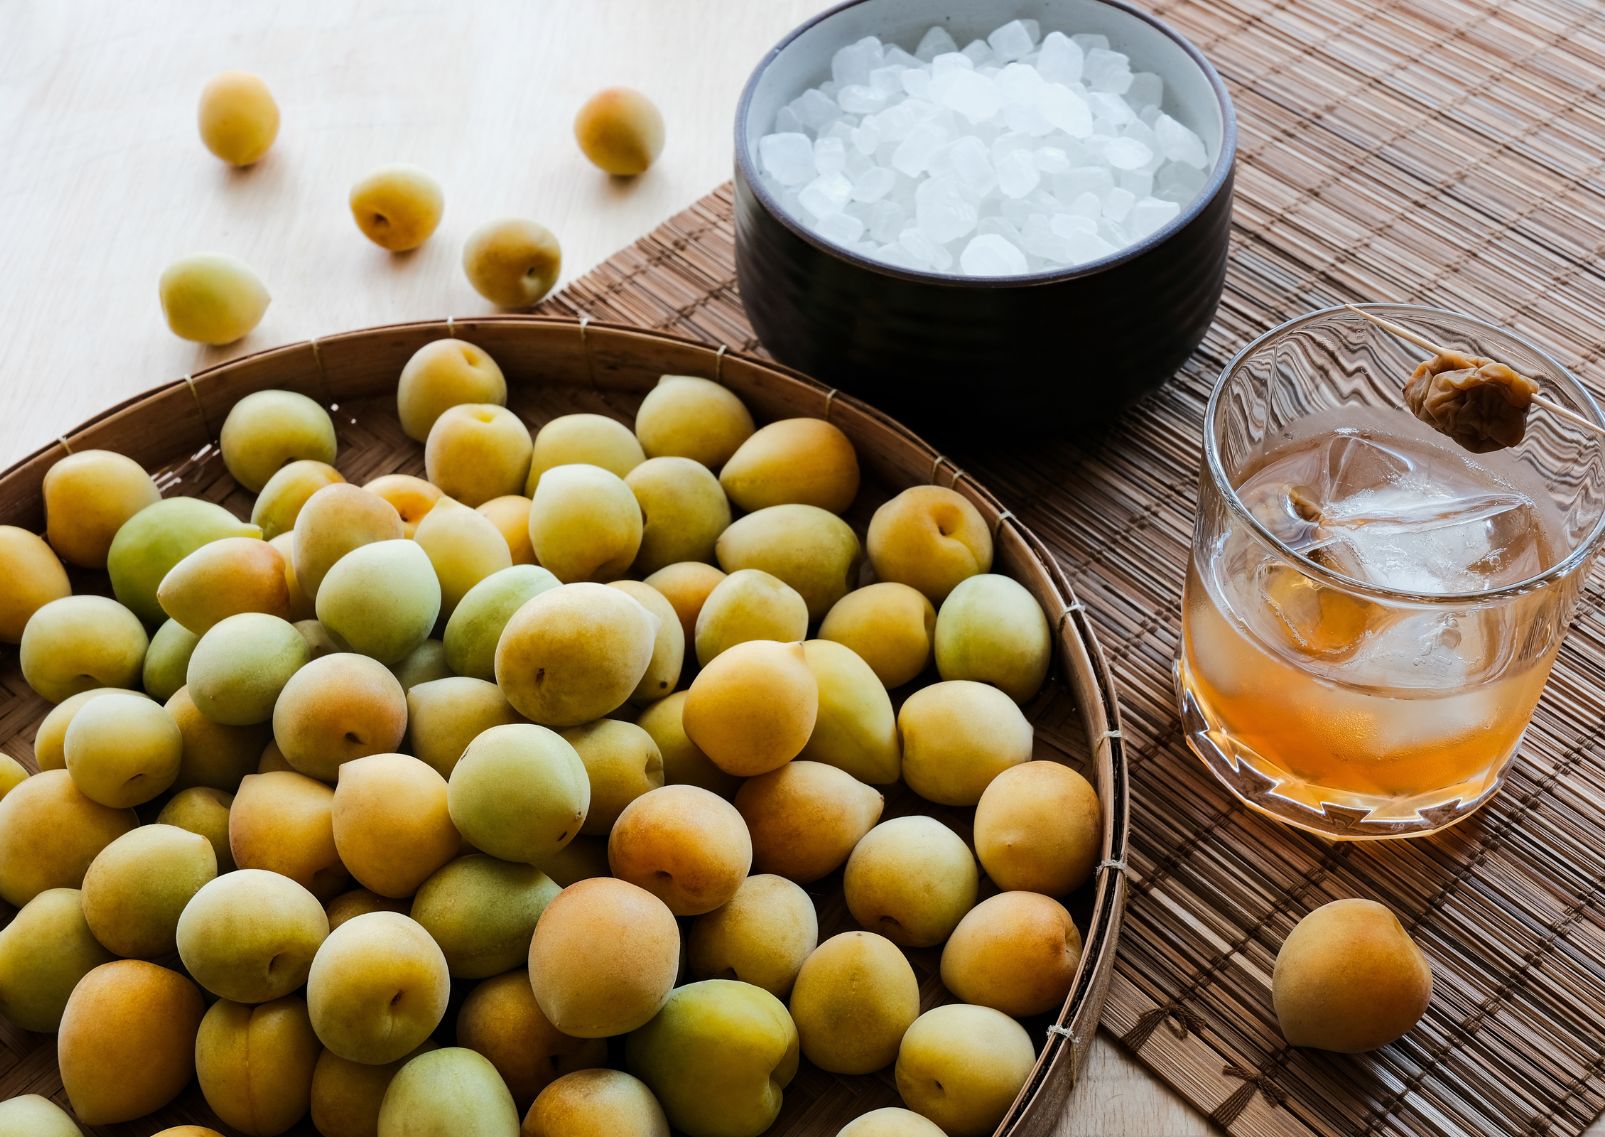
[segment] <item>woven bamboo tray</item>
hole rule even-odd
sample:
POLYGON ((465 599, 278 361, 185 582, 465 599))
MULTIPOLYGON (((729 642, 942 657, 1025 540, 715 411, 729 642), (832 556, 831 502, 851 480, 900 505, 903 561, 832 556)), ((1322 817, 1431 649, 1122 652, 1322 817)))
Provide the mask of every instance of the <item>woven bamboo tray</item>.
MULTIPOLYGON (((155 472, 164 492, 205 497, 248 516, 251 499, 224 470, 214 439, 230 407, 249 392, 276 387, 299 390, 334 409, 340 445, 338 465, 357 484, 383 472, 423 473, 422 448, 402 434, 394 412, 395 379, 412 352, 431 340, 454 335, 478 344, 495 358, 509 378, 510 406, 534 427, 559 414, 588 410, 627 418, 662 373, 698 374, 720 381, 742 397, 760 421, 789 416, 825 417, 841 428, 857 446, 866 481, 850 518, 860 529, 875 506, 906 485, 931 482, 953 487, 972 501, 993 526, 998 570, 1020 579, 1056 622, 1055 673, 1027 712, 1037 728, 1037 757, 1068 761, 1090 776, 1103 803, 1102 869, 1070 904, 1086 945, 1072 992, 1057 1018, 1028 1021, 1040 1054, 1031 1078, 998 1130, 998 1137, 1043 1137, 1051 1132, 1096 1030, 1114 959, 1123 905, 1127 812, 1126 769, 1113 690, 1092 629, 1064 574, 1042 543, 978 483, 893 419, 782 367, 659 333, 564 318, 494 317, 382 327, 274 349, 222 364, 116 406, 0 475, 0 522, 42 530, 41 478, 52 463, 70 451, 101 447, 127 453, 155 472)), ((787 1093, 773 1137, 832 1137, 840 1126, 867 1109, 898 1103, 889 1074, 845 1079, 805 1066, 787 1093)), ((25 1035, 0 1019, 0 1098, 40 1092, 64 1102, 55 1068, 53 1036, 25 1035)), ((31 738, 49 705, 28 690, 9 651, 0 670, 0 747, 33 768, 31 738)), ((107 1137, 141 1137, 168 1125, 199 1122, 225 1131, 193 1088, 179 1102, 149 1119, 92 1130, 107 1137)), ((853 925, 841 899, 838 874, 811 888, 820 914, 821 938, 853 925)), ((938 950, 912 953, 926 1007, 944 1001, 937 972, 938 950)), ((887 815, 933 810, 899 785, 888 792, 887 815)), ((936 813, 968 837, 969 812, 943 809, 936 813)), ((104 578, 85 573, 74 581, 75 591, 106 591, 104 578)), ((455 1020, 455 998, 441 1031, 455 1020)), ((305 1122, 294 1133, 313 1133, 305 1122)))

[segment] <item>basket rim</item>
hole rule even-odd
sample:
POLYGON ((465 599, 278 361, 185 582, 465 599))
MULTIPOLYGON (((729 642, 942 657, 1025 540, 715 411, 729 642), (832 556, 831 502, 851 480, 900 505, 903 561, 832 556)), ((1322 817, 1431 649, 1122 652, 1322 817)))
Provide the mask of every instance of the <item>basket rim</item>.
POLYGON ((574 329, 590 366, 593 340, 599 335, 660 342, 707 353, 711 362, 711 378, 725 386, 724 365, 726 358, 771 373, 813 392, 825 404, 820 416, 830 421, 837 406, 866 418, 930 462, 926 483, 960 488, 988 512, 995 538, 1007 525, 1043 571, 1062 606, 1052 625, 1060 668, 1089 676, 1097 693, 1096 706, 1078 705, 1099 784, 1109 787, 1103 806, 1100 862, 1095 871, 1095 891, 1074 985, 1051 1026, 1027 1081, 993 1136, 1020 1134, 1048 1080, 1066 1076, 1073 1087, 1099 1021, 1114 962, 1126 897, 1126 865, 1129 824, 1129 765, 1122 735, 1118 688, 1087 611, 1049 548, 982 484, 902 422, 886 412, 784 364, 708 342, 649 328, 577 317, 519 313, 396 322, 271 346, 226 360, 130 396, 106 408, 0 470, 0 486, 54 454, 58 459, 74 452, 71 439, 186 385, 193 396, 205 438, 196 440, 201 447, 213 443, 216 437, 199 389, 276 356, 309 349, 325 392, 328 388, 320 345, 405 333, 471 339, 476 327, 574 329))

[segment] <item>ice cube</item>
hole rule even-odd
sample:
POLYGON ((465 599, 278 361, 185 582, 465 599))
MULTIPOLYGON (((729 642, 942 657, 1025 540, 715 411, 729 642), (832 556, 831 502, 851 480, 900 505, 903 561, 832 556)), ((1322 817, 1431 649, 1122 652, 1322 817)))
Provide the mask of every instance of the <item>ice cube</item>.
POLYGON ((1163 97, 1163 81, 1159 75, 1151 72, 1137 72, 1132 74, 1132 83, 1124 95, 1129 105, 1140 110, 1144 108, 1156 108, 1161 104, 1163 97))
POLYGON ((803 125, 795 110, 788 105, 781 108, 776 114, 775 133, 800 133, 803 129, 803 125))
POLYGON ((1081 47, 1062 33, 1055 31, 1044 37, 1037 63, 1037 69, 1045 80, 1069 85, 1081 81, 1084 63, 1084 53, 1081 47))
POLYGON ((1287 564, 1267 561, 1258 566, 1255 591, 1264 599, 1264 614, 1271 618, 1268 622, 1286 644, 1300 654, 1336 661, 1347 659, 1356 652, 1369 633, 1386 620, 1387 613, 1378 605, 1337 588, 1324 586, 1287 564))
POLYGON ((934 177, 920 183, 915 190, 915 215, 918 228, 932 241, 943 244, 968 234, 974 230, 979 216, 975 203, 955 179, 934 177))
POLYGON ((846 148, 839 137, 821 137, 814 142, 813 150, 815 167, 820 174, 843 171, 846 164, 846 148))
POLYGON ((836 212, 821 217, 815 231, 827 240, 840 245, 849 246, 858 241, 865 231, 865 224, 861 219, 844 212, 836 212))
POLYGON ((1019 59, 1031 52, 1036 45, 1036 21, 1023 21, 1017 19, 1001 26, 987 37, 987 42, 997 59, 1007 62, 1019 59))
POLYGON ((931 160, 948 139, 946 131, 934 123, 927 121, 916 124, 898 146, 892 157, 892 164, 897 171, 915 178, 926 170, 931 160))
POLYGON ((1153 158, 1153 152, 1151 148, 1135 138, 1122 137, 1112 139, 1105 148, 1104 157, 1110 166, 1123 171, 1145 168, 1153 158))
POLYGON ((854 149, 859 153, 866 156, 873 155, 880 141, 880 134, 877 124, 867 119, 862 124, 852 130, 850 137, 850 141, 854 149))
POLYGON ((920 61, 929 62, 944 54, 957 53, 958 47, 950 33, 943 26, 933 26, 924 35, 919 42, 914 54, 920 61))
POLYGON ((1128 59, 1125 55, 1105 49, 1094 48, 1086 52, 1083 69, 1083 80, 1091 91, 1123 95, 1128 91, 1133 81, 1128 59))
POLYGON ((996 170, 998 188, 1006 196, 1012 198, 1023 198, 1036 188, 1040 180, 1040 174, 1030 151, 1023 149, 1013 149, 1004 154, 997 164, 996 170))
POLYGON ((1149 197, 1137 201, 1132 206, 1125 220, 1127 230, 1133 238, 1139 240, 1153 233, 1176 218, 1181 210, 1177 203, 1149 197))
POLYGON ((939 271, 946 271, 952 267, 953 258, 950 252, 941 244, 933 240, 916 225, 906 227, 899 233, 898 240, 899 245, 920 262, 922 267, 933 268, 939 271))
POLYGON ((1021 250, 1003 236, 996 234, 982 234, 970 240, 960 255, 960 265, 964 272, 973 276, 999 276, 1024 274, 1027 270, 1026 260, 1021 250))
POLYGON ((837 51, 832 58, 831 66, 832 80, 841 85, 868 85, 871 70, 882 65, 883 49, 880 40, 873 36, 867 36, 837 51))
POLYGON ((995 57, 989 45, 978 38, 966 45, 961 54, 970 60, 973 66, 977 67, 995 61, 995 57))
POLYGON ((1098 227, 1097 222, 1081 213, 1059 212, 1052 215, 1049 220, 1052 231, 1064 237, 1073 239, 1085 236, 1096 236, 1098 227))
POLYGON ((846 206, 851 196, 852 184, 842 172, 824 173, 799 190, 799 200, 804 209, 818 218, 839 212, 846 206))
POLYGON ((871 167, 853 180, 851 196, 854 201, 866 203, 879 201, 891 191, 896 181, 896 175, 893 171, 880 167, 871 167))
POLYGON ((1083 192, 1070 202, 1068 212, 1073 215, 1084 217, 1093 222, 1097 222, 1102 215, 1103 209, 1102 201, 1097 194, 1090 192, 1083 192))
POLYGON ((933 79, 940 76, 959 70, 973 70, 975 65, 969 56, 962 53, 954 52, 940 55, 932 61, 931 72, 933 79))
POLYGON ((796 186, 810 181, 816 174, 814 146, 804 133, 785 132, 761 136, 758 147, 760 163, 764 171, 783 185, 796 186))
POLYGON ((1080 33, 1070 36, 1071 40, 1082 49, 1083 53, 1089 53, 1094 50, 1108 50, 1110 46, 1108 38, 1101 34, 1080 33))
POLYGON ((853 114, 869 114, 884 109, 889 103, 888 92, 869 85, 849 84, 842 87, 837 96, 837 105, 845 112, 853 114))
POLYGON ((1054 83, 1044 84, 1038 95, 1037 107, 1045 119, 1056 129, 1061 130, 1073 138, 1084 138, 1090 135, 1092 130, 1092 116, 1086 100, 1065 85, 1054 83))
POLYGON ((1160 114, 1155 120, 1153 129, 1158 148, 1166 159, 1199 169, 1205 168, 1208 160, 1205 146, 1197 134, 1168 115, 1160 114))
POLYGON ((1000 216, 981 217, 976 229, 977 234, 992 234, 1002 236, 1018 247, 1023 239, 1020 230, 1009 220, 1000 216))

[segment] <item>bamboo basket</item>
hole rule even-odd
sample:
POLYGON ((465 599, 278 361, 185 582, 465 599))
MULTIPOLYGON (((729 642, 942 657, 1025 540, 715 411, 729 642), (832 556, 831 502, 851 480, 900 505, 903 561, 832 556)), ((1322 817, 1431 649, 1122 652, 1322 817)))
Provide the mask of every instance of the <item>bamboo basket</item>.
MULTIPOLYGON (((1026 1021, 1039 1055, 1029 1080, 995 1133, 997 1137, 1042 1137, 1053 1132, 1091 1044, 1109 984, 1125 899, 1128 778, 1113 684, 1085 611, 1047 548, 983 487, 894 419, 784 367, 656 332, 564 318, 508 316, 391 325, 275 348, 212 367, 116 405, 0 474, 0 522, 43 531, 41 480, 52 463, 69 452, 99 447, 124 452, 155 472, 163 491, 205 497, 248 516, 251 499, 225 471, 214 441, 230 406, 249 393, 271 387, 298 390, 332 408, 339 436, 341 473, 357 484, 384 472, 422 473, 422 447, 402 434, 394 413, 395 378, 410 355, 430 340, 453 335, 480 345, 498 361, 509 379, 509 405, 534 427, 559 414, 588 410, 627 418, 662 373, 696 374, 720 381, 743 398, 759 421, 791 416, 821 416, 838 425, 856 444, 865 486, 849 518, 860 531, 874 507, 901 488, 926 482, 950 486, 971 500, 995 530, 997 570, 1019 579, 1041 603, 1056 631, 1055 665, 1046 688, 1026 710, 1037 730, 1037 757, 1066 761, 1088 774, 1103 805, 1102 862, 1092 882, 1068 901, 1085 945, 1072 991, 1057 1016, 1026 1021)), ((870 1077, 842 1077, 802 1064, 772 1137, 832 1137, 848 1120, 869 1109, 899 1103, 889 1070, 870 1077)), ((56 1069, 53 1036, 25 1034, 0 1019, 0 1098, 39 1092, 66 1104, 56 1069)), ((23 683, 14 651, 7 651, 0 673, 0 747, 33 768, 31 739, 48 706, 23 683)), ((225 1132, 193 1085, 176 1103, 140 1122, 85 1130, 108 1137, 142 1137, 173 1124, 206 1124, 225 1132)), ((819 910, 822 938, 853 925, 840 896, 839 873, 809 888, 819 910)), ((886 815, 932 811, 969 839, 969 812, 929 806, 898 785, 888 792, 886 815)), ((937 978, 938 949, 911 953, 926 1008, 947 1000, 937 978)), ((74 591, 109 592, 104 575, 74 572, 74 591)), ((462 990, 456 992, 441 1031, 449 1031, 462 990)), ((314 1134, 309 1120, 290 1132, 314 1134)))

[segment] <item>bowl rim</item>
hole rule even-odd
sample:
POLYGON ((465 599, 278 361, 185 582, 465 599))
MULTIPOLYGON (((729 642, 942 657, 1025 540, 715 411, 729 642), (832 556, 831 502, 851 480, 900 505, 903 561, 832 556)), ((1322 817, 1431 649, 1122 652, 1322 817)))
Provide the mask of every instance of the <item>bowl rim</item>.
POLYGON ((974 276, 907 269, 876 260, 825 240, 793 219, 766 186, 751 156, 747 121, 758 84, 772 63, 807 31, 836 17, 841 12, 873 0, 842 0, 791 29, 761 57, 744 84, 737 105, 734 126, 735 168, 739 179, 763 206, 765 211, 792 234, 815 249, 863 270, 910 282, 950 288, 1015 288, 1055 284, 1100 274, 1134 260, 1162 244, 1201 215, 1229 183, 1234 172, 1238 133, 1234 103, 1222 77, 1204 53, 1170 24, 1124 0, 1090 0, 1150 25, 1177 45, 1192 60, 1214 92, 1222 118, 1221 144, 1215 166, 1202 189, 1171 221, 1141 239, 1102 258, 1067 268, 998 276, 974 276))

